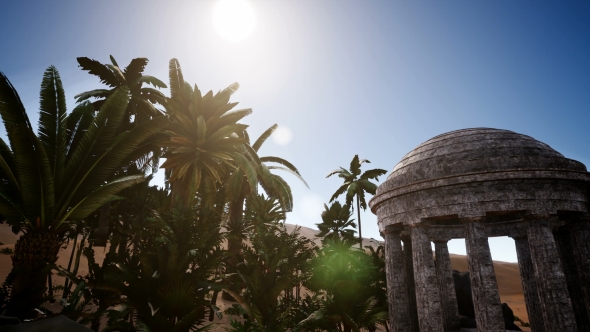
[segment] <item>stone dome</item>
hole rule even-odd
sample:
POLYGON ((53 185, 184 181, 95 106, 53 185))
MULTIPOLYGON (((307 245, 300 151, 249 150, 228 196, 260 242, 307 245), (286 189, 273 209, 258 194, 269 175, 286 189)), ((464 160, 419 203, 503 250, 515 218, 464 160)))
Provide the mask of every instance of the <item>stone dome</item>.
POLYGON ((590 176, 583 163, 567 158, 546 144, 525 135, 506 130, 487 128, 471 128, 449 132, 432 138, 421 144, 403 157, 390 174, 385 182, 378 187, 376 194, 369 204, 373 212, 377 214, 381 230, 386 225, 419 223, 422 219, 449 216, 463 217, 484 216, 488 214, 522 211, 538 214, 553 214, 559 211, 571 211, 588 212, 587 186, 590 176))
POLYGON ((421 144, 404 156, 387 178, 393 186, 402 186, 414 183, 461 175, 513 170, 557 170, 586 171, 586 167, 580 162, 566 158, 548 145, 529 136, 506 130, 487 128, 470 128, 445 133, 434 137, 421 144))

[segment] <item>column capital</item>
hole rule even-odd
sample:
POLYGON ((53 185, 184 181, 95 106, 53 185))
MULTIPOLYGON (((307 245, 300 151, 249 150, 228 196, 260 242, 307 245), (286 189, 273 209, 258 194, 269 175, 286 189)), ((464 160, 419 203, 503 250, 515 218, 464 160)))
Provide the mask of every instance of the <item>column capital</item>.
POLYGON ((385 229, 383 231, 384 234, 400 234, 405 229, 404 225, 392 225, 385 227, 385 229))
POLYGON ((447 244, 450 239, 446 238, 433 238, 432 241, 433 243, 438 244, 447 244))

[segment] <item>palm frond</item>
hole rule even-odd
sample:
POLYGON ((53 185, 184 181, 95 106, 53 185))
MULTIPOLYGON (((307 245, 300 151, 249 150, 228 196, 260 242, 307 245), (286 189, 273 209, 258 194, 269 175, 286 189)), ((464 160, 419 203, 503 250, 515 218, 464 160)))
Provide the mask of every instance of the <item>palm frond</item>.
POLYGON ((143 72, 149 61, 147 58, 133 58, 129 64, 123 71, 126 80, 129 84, 136 83, 139 77, 141 77, 143 72))
POLYGON ((169 73, 170 83, 169 85, 170 89, 171 99, 177 99, 181 93, 184 89, 184 85, 185 83, 181 69, 181 67, 177 59, 172 58, 169 63, 169 73))
POLYGON ((45 71, 42 82, 40 95, 39 134, 39 138, 50 161, 52 172, 56 182, 60 183, 62 178, 65 165, 67 149, 67 115, 65 93, 58 73, 55 67, 51 66, 45 71))
POLYGON ((32 131, 32 127, 25 109, 15 88, 4 74, 5 73, 0 72, 0 115, 4 123, 7 135, 11 131, 12 127, 25 123, 32 131))
POLYGON ((136 82, 141 83, 151 84, 153 86, 157 88, 167 88, 167 86, 164 82, 153 76, 147 75, 143 75, 137 79, 136 82))
POLYGON ((89 91, 88 91, 78 94, 73 98, 76 98, 77 103, 87 100, 91 98, 107 98, 112 92, 112 90, 102 89, 97 89, 89 91))
POLYGON ((301 175, 297 168, 291 163, 283 158, 271 156, 260 157, 260 161, 265 163, 270 162, 277 163, 285 166, 291 170, 292 171, 300 175, 301 175))
POLYGON ((383 169, 372 169, 366 171, 361 175, 359 179, 361 180, 368 179, 373 179, 378 180, 378 177, 387 173, 387 171, 383 169))
POLYGON ((77 204, 68 211, 58 222, 57 227, 59 227, 65 220, 78 220, 86 218, 90 214, 106 203, 115 199, 119 199, 115 195, 124 189, 142 182, 146 179, 141 175, 134 175, 132 176, 126 176, 109 182, 95 191, 91 194, 85 197, 77 204))
POLYGON ((269 170, 274 169, 282 170, 286 172, 290 173, 295 176, 299 179, 309 188, 308 184, 307 183, 300 174, 290 169, 290 168, 278 166, 268 166, 268 168, 269 170))
POLYGON ((330 202, 334 201, 335 200, 348 189, 348 184, 345 183, 337 189, 337 190, 332 196, 329 201, 330 202))
POLYGON ((98 61, 84 57, 78 57, 77 60, 81 69, 87 71, 91 74, 99 77, 101 83, 113 88, 121 84, 118 79, 116 75, 106 66, 98 61))
POLYGON ((278 125, 274 124, 264 132, 260 135, 260 136, 252 146, 253 149, 258 152, 258 151, 262 145, 272 134, 278 127, 278 125))
POLYGON ((360 163, 358 155, 355 155, 351 162, 350 167, 350 172, 355 176, 359 175, 360 173, 360 169, 361 163, 360 163))

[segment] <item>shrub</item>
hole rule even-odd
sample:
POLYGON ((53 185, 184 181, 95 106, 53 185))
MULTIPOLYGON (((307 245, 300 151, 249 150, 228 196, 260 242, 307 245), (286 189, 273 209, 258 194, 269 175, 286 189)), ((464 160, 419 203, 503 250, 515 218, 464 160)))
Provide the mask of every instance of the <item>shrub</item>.
POLYGON ((0 249, 0 254, 4 254, 9 255, 13 254, 14 252, 12 248, 4 248, 0 249))

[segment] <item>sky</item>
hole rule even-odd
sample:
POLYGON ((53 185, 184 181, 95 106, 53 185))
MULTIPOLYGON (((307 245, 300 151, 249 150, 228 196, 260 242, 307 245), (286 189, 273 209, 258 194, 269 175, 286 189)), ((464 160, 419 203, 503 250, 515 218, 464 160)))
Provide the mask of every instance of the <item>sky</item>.
MULTIPOLYGON (((260 149, 261 156, 282 156, 297 166, 310 188, 288 174, 284 175, 293 190, 295 207, 286 222, 312 227, 321 222, 320 213, 342 180, 325 175, 340 166, 347 167, 355 154, 372 162, 363 168, 382 168, 390 171, 405 154, 429 138, 452 130, 474 127, 491 127, 511 130, 531 136, 549 145, 566 156, 589 165, 590 157, 588 121, 590 117, 590 1, 477 1, 455 0, 440 1, 250 0, 255 24, 251 36, 241 41, 227 40, 218 33, 213 22, 213 12, 218 0, 36 1, 0 1, 0 67, 17 89, 33 123, 37 121, 40 82, 44 71, 49 65, 56 65, 64 84, 70 111, 74 106, 76 93, 102 87, 97 78, 79 69, 75 57, 85 56, 106 63, 112 54, 123 67, 134 57, 147 57, 150 61, 144 73, 168 81, 168 60, 179 59, 186 80, 204 90, 219 91, 235 81, 242 86, 232 98, 240 108, 253 108, 253 114, 242 121, 250 125, 249 134, 255 138, 276 122, 281 130, 260 149)), ((513 240, 509 238, 493 238, 489 240, 493 259, 516 262, 513 240)), ((368 210, 361 214, 363 236, 380 239, 375 216, 368 210)), ((454 240, 448 244, 451 253, 465 254, 464 241, 454 240)))

